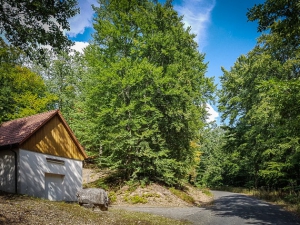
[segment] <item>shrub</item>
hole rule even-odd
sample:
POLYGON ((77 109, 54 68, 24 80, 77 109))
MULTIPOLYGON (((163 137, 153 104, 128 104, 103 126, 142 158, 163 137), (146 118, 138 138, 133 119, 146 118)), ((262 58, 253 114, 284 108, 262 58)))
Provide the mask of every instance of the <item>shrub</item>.
POLYGON ((117 196, 115 192, 114 191, 110 191, 108 195, 110 203, 112 203, 116 202, 117 198, 117 196))

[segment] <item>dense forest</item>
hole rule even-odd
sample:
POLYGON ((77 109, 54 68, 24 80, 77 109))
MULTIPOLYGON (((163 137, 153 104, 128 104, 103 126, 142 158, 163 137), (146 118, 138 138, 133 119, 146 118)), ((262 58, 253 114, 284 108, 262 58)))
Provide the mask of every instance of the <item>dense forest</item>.
POLYGON ((248 53, 239 57, 229 71, 222 68, 221 89, 217 91, 213 79, 205 77, 208 64, 204 63, 205 55, 199 51, 190 27, 185 27, 183 20, 174 9, 171 1, 162 2, 147 0, 98 0, 99 6, 93 8, 95 13, 93 38, 82 53, 69 50, 72 44, 61 29, 69 30, 68 19, 80 12, 75 1, 48 1, 10 0, 0 5, 0 123, 6 121, 54 109, 59 109, 94 163, 100 168, 110 168, 121 172, 125 180, 143 183, 160 182, 172 186, 177 186, 185 182, 204 187, 214 187, 226 185, 254 188, 262 187, 296 189, 300 186, 300 87, 300 4, 298 0, 267 0, 262 4, 254 5, 247 13, 248 21, 258 21, 258 30, 261 34, 255 47, 248 53), (207 103, 217 102, 223 119, 222 124, 207 123, 207 103))

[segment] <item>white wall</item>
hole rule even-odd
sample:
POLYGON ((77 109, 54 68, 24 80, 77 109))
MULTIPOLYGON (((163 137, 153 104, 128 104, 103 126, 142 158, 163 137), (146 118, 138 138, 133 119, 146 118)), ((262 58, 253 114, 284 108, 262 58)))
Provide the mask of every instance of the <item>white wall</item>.
POLYGON ((51 196, 52 200, 77 201, 76 194, 78 190, 82 188, 82 161, 53 156, 34 152, 21 149, 19 153, 19 171, 20 171, 18 187, 19 193, 42 198, 49 199, 48 190, 49 181, 46 180, 45 177, 51 175, 56 176, 60 175, 62 178, 62 188, 57 199, 53 199, 53 193, 51 196), (46 158, 59 160, 64 162, 60 163, 52 162, 46 158), (48 183, 46 188, 46 181, 48 183))
POLYGON ((11 151, 7 150, 1 150, 0 153, 0 190, 12 193, 15 193, 15 159, 15 153, 11 151))

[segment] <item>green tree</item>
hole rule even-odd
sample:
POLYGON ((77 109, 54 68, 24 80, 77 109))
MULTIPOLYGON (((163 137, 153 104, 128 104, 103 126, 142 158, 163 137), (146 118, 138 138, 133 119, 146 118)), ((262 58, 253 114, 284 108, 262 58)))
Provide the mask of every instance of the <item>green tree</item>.
POLYGON ((212 81, 204 76, 207 66, 203 62, 205 56, 197 51, 197 45, 193 39, 195 36, 190 33, 190 28, 186 29, 169 1, 162 5, 154 1, 130 1, 126 0, 116 1, 109 1, 99 0, 100 6, 94 8, 96 12, 94 42, 87 48, 85 52, 90 74, 86 80, 87 102, 88 113, 94 125, 91 129, 90 135, 94 140, 94 147, 90 150, 100 151, 102 163, 109 163, 119 170, 123 170, 127 178, 138 180, 158 180, 171 185, 179 182, 194 164, 196 149, 190 143, 199 139, 199 129, 203 126, 206 115, 205 104, 211 97, 214 87, 212 81))
POLYGON ((87 132, 91 126, 90 121, 86 118, 85 101, 85 93, 83 89, 84 85, 84 77, 87 72, 87 67, 84 59, 81 54, 77 52, 73 52, 70 54, 63 52, 56 53, 50 50, 46 52, 44 64, 42 65, 37 62, 30 64, 31 69, 42 77, 46 85, 48 92, 55 96, 55 101, 53 101, 53 108, 60 109, 69 126, 70 126, 82 145, 89 149, 91 144, 90 138, 87 132))
POLYGON ((254 186, 267 185, 279 187, 287 185, 291 180, 300 183, 300 169, 298 164, 299 156, 299 119, 300 111, 298 106, 299 100, 299 53, 299 17, 300 9, 298 1, 280 1, 268 0, 263 4, 254 6, 248 13, 249 20, 258 20, 259 26, 257 31, 265 31, 258 40, 257 46, 245 56, 240 56, 230 71, 223 70, 224 74, 222 78, 222 88, 220 96, 220 108, 223 112, 223 119, 229 119, 230 133, 226 148, 236 153, 243 163, 247 159, 242 175, 251 179, 254 186))
POLYGON ((223 179, 222 174, 223 176, 225 164, 228 156, 223 152, 222 148, 225 140, 224 138, 225 132, 221 127, 218 127, 214 124, 205 127, 202 131, 202 140, 200 143, 200 160, 197 171, 196 182, 197 185, 208 187, 215 187, 223 185, 223 179))
POLYGON ((64 52, 55 53, 54 51, 48 50, 45 55, 46 62, 41 66, 37 61, 35 64, 31 64, 32 70, 39 74, 44 80, 46 85, 49 92, 57 96, 57 101, 53 104, 55 104, 55 108, 60 109, 68 121, 69 115, 75 106, 77 99, 81 93, 81 86, 82 77, 84 73, 84 69, 83 62, 79 53, 74 52, 71 54, 64 52))
POLYGON ((0 34, 5 36, 9 43, 16 47, 18 47, 23 50, 32 57, 34 57, 33 49, 36 50, 38 49, 41 54, 43 51, 45 46, 50 46, 57 51, 64 49, 72 43, 62 31, 70 29, 68 19, 76 15, 80 10, 76 8, 77 0, 55 0, 51 1, 47 0, 0 0, 0 34))
POLYGON ((0 93, 1 91, 0 100, 0 122, 30 115, 50 109, 55 97, 48 92, 42 78, 27 68, 22 66, 20 61, 21 55, 19 51, 15 48, 7 45, 0 39, 0 93))

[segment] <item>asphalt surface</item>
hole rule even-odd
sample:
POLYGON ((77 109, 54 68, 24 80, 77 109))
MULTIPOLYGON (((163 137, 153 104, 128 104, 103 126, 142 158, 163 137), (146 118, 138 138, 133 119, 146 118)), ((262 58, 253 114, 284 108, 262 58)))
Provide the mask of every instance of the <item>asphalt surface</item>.
POLYGON ((126 207, 126 210, 141 211, 181 220, 187 220, 196 225, 300 225, 300 219, 292 214, 282 209, 281 207, 270 204, 252 197, 233 193, 217 191, 212 191, 214 195, 214 202, 211 206, 203 207, 174 207, 170 208, 160 207, 126 207))

